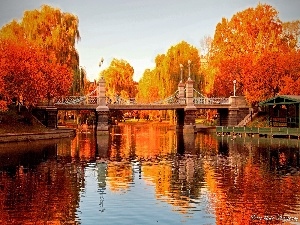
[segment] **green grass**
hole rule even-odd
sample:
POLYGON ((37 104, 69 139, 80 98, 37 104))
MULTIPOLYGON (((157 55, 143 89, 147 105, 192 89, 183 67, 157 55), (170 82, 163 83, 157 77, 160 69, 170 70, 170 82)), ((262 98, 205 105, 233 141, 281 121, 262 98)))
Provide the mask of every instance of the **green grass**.
POLYGON ((257 115, 252 121, 247 124, 247 127, 270 127, 268 123, 268 121, 266 115, 263 113, 261 113, 257 115))

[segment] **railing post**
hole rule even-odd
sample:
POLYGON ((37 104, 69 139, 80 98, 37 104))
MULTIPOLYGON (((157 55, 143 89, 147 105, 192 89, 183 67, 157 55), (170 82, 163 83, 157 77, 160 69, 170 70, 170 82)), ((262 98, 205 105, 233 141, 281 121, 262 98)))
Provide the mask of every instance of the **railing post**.
POLYGON ((107 105, 106 106, 105 87, 105 81, 103 77, 101 77, 98 85, 97 96, 97 101, 98 107, 96 108, 97 120, 97 132, 100 133, 104 131, 105 132, 107 132, 109 128, 108 123, 109 109, 107 105))
POLYGON ((178 91, 179 95, 178 93, 179 102, 181 103, 181 101, 179 101, 185 98, 185 96, 184 89, 185 85, 182 81, 182 79, 178 85, 178 91))
POLYGON ((192 107, 193 109, 195 108, 193 100, 194 98, 194 94, 193 96, 194 89, 193 87, 194 81, 189 77, 187 81, 186 82, 186 103, 187 107, 192 107))
POLYGON ((194 94, 193 96, 194 89, 193 87, 194 81, 189 77, 187 81, 186 82, 186 106, 184 110, 185 111, 184 116, 184 132, 189 133, 193 133, 195 129, 195 117, 196 117, 195 113, 197 109, 196 108, 194 104, 194 94))

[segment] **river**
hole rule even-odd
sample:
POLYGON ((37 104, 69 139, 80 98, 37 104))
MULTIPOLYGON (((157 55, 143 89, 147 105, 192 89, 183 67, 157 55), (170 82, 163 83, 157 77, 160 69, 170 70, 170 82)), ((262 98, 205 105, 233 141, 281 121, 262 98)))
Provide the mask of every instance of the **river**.
POLYGON ((300 224, 300 144, 298 140, 240 137, 217 136, 211 133, 183 134, 164 123, 143 123, 129 124, 125 123, 113 127, 108 135, 96 135, 92 132, 78 133, 74 139, 66 139, 20 143, 0 144, 0 224, 103 224, 107 225, 124 224, 234 224, 300 224))

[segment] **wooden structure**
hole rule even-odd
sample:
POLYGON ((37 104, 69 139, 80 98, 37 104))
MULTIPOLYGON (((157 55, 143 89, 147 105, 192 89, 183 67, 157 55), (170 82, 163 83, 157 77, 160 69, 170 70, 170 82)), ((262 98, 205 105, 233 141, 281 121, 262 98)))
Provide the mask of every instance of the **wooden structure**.
POLYGON ((300 126, 299 122, 300 110, 300 96, 298 95, 279 95, 272 98, 271 98, 259 103, 260 106, 265 106, 266 108, 266 112, 268 113, 268 117, 269 125, 273 127, 282 127, 299 128, 300 126))
POLYGON ((256 137, 277 138, 283 138, 296 139, 300 139, 300 128, 275 127, 235 127, 217 126, 216 129, 216 134, 219 136, 224 136, 226 135, 234 137, 245 137, 247 136, 252 137, 256 137))

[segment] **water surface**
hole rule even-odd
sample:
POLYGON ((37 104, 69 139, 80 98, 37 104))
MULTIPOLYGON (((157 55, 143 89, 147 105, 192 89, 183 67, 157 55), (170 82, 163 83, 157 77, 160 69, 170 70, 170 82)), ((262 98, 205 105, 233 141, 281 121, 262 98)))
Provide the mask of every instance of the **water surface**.
POLYGON ((178 224, 300 224, 300 189, 299 158, 300 148, 298 140, 276 139, 266 139, 217 137, 213 134, 199 133, 195 135, 186 135, 178 132, 167 124, 125 124, 112 128, 108 135, 96 135, 91 132, 80 133, 73 139, 68 139, 11 144, 0 144, 0 224, 178 224))

